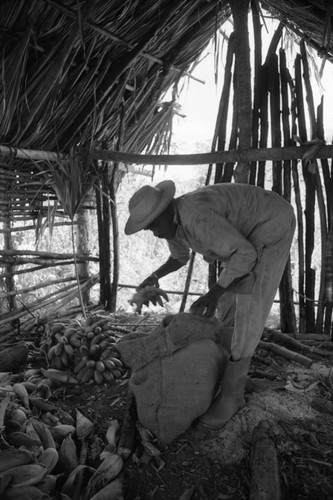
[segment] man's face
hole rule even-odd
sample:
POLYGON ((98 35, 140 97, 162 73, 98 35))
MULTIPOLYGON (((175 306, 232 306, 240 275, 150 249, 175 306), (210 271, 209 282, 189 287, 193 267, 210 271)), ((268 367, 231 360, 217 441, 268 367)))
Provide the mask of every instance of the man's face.
POLYGON ((177 227, 173 220, 173 214, 171 214, 165 211, 157 217, 145 230, 151 230, 156 237, 163 239, 171 239, 175 236, 177 227))

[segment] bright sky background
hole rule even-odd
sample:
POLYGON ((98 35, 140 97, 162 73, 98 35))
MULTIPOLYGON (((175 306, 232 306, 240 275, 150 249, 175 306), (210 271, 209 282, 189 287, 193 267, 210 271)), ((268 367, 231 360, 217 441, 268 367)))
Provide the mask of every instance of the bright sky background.
MULTIPOLYGON (((194 146, 203 143, 200 152, 209 152, 214 132, 217 112, 223 83, 226 44, 224 42, 220 56, 221 63, 218 72, 218 84, 215 83, 214 48, 210 47, 208 54, 196 68, 193 72, 194 76, 205 83, 201 83, 193 79, 189 79, 185 86, 185 89, 180 96, 179 101, 182 107, 181 111, 185 116, 185 118, 176 117, 174 121, 174 129, 173 144, 177 144, 177 153, 190 153, 199 152, 194 146)), ((319 105, 321 95, 324 94, 324 116, 326 139, 330 144, 332 140, 333 130, 333 64, 326 60, 320 87, 314 77, 312 84, 315 102, 315 106, 319 105)), ((155 178, 156 182, 162 178, 185 177, 203 167, 193 166, 169 166, 165 175, 162 168, 155 178)), ((263 26, 262 33, 264 50, 263 59, 270 40, 278 24, 276 20, 266 19, 267 31, 263 26)), ((287 36, 284 40, 284 46, 289 47, 290 55, 290 63, 289 70, 292 76, 294 75, 293 61, 298 47, 294 44, 294 51, 287 36)), ((314 51, 310 49, 319 70, 322 60, 317 57, 314 51)), ((231 24, 227 23, 223 28, 228 35, 231 30, 231 24)), ((313 67, 310 60, 310 72, 313 67)), ((250 55, 253 56, 253 50, 250 55)))

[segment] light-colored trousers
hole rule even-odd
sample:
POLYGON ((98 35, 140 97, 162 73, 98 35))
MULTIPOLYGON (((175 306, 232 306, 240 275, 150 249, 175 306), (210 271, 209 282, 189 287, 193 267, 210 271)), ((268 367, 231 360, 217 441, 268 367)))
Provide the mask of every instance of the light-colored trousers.
MULTIPOLYGON (((226 332, 233 328, 230 347, 231 357, 234 361, 247 357, 252 356, 259 342, 269 314, 288 259, 295 229, 295 217, 291 206, 280 212, 278 220, 266 222, 269 224, 276 224, 277 231, 276 238, 271 244, 262 244, 260 254, 254 271, 255 275, 255 282, 251 294, 242 294, 226 292, 220 298, 216 313, 217 318, 222 322, 226 332)), ((261 226, 252 236, 251 240, 256 247, 260 246, 260 242, 265 240, 265 227, 261 226)))

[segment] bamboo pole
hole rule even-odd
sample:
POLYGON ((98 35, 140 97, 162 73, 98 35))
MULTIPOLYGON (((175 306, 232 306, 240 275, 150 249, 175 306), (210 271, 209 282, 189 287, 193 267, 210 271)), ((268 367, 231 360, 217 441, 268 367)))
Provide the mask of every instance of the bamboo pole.
MULTIPOLYGON (((329 158, 333 156, 333 145, 321 145, 320 149, 314 148, 314 143, 309 142, 300 146, 269 148, 265 147, 261 148, 253 148, 233 149, 226 151, 220 151, 194 154, 170 155, 149 155, 126 152, 99 150, 95 150, 92 154, 95 160, 114 161, 127 164, 150 165, 200 165, 230 162, 235 163, 248 159, 249 161, 300 160, 306 155, 313 152, 315 158, 329 158)), ((16 158, 35 159, 47 159, 56 161, 57 157, 56 153, 31 150, 27 150, 16 148, 16 158)), ((0 145, 0 153, 5 156, 11 154, 8 146, 0 145)), ((141 173, 140 171, 132 170, 128 167, 123 166, 121 169, 129 172, 141 173)), ((61 159, 65 159, 66 155, 61 155, 61 159)))
MULTIPOLYGON (((313 305, 315 285, 315 270, 312 266, 312 258, 314 247, 314 236, 315 222, 314 218, 315 208, 315 183, 316 179, 308 163, 303 162, 303 176, 305 184, 305 274, 305 293, 306 299, 305 303, 306 315, 306 325, 307 331, 315 331, 315 318, 313 305)), ((307 141, 307 126, 304 105, 304 99, 303 84, 301 71, 302 59, 298 53, 295 60, 295 79, 296 97, 297 113, 300 141, 307 141)))
POLYGON ((75 254, 77 259, 84 260, 89 260, 94 259, 92 260, 98 261, 98 257, 91 257, 87 254, 58 253, 52 252, 43 251, 25 250, 14 250, 0 249, 0 255, 9 256, 23 255, 22 256, 30 255, 42 257, 45 259, 56 259, 60 258, 64 260, 69 259, 73 259, 75 254))
MULTIPOLYGON (((12 233, 32 230, 35 231, 37 226, 33 225, 27 225, 25 226, 19 226, 7 228, 0 229, 0 234, 3 233, 10 232, 12 233)), ((71 222, 60 222, 58 223, 53 223, 53 227, 71 226, 71 222)), ((78 222, 73 223, 76 225, 77 223, 78 222)), ((1 219, 0 217, 0 221, 1 223, 1 219)))
MULTIPOLYGON (((50 261, 46 262, 42 265, 36 266, 31 268, 23 269, 16 271, 15 269, 14 274, 15 276, 25 274, 31 272, 33 272, 52 267, 61 266, 68 266, 73 264, 76 262, 73 260, 71 261, 62 261, 54 262, 50 261)), ((6 277, 9 274, 5 272, 1 273, 0 274, 0 278, 6 277)))
POLYGON ((8 296, 13 295, 20 295, 29 293, 29 292, 38 290, 43 288, 47 288, 47 287, 65 283, 71 281, 73 281, 77 278, 73 277, 66 277, 68 278, 63 278, 55 280, 53 280, 29 287, 15 290, 10 292, 0 292, 0 300, 8 296))
MULTIPOLYGON (((253 28, 254 44, 254 67, 253 100, 252 125, 252 147, 259 147, 260 114, 259 109, 260 105, 261 83, 260 77, 262 60, 262 38, 260 18, 257 2, 253 0, 251 0, 251 8, 253 28)), ((257 162, 251 162, 250 167, 250 172, 249 183, 256 185, 257 166, 257 162)))
MULTIPOLYGON (((239 147, 241 150, 252 147, 252 100, 251 77, 250 51, 248 25, 248 14, 249 0, 230 0, 230 6, 234 22, 235 42, 235 68, 236 84, 234 89, 238 96, 237 111, 238 115, 239 135, 239 147)), ((236 182, 248 183, 249 175, 249 163, 248 158, 244 158, 238 162, 235 171, 236 182)))
MULTIPOLYGON (((212 144, 211 151, 221 150, 225 149, 227 129, 228 114, 232 77, 232 68, 234 56, 234 46, 235 38, 233 32, 229 38, 224 73, 224 80, 216 122, 212 144)), ((223 163, 217 163, 215 170, 215 183, 221 182, 223 175, 223 163)), ((205 181, 209 183, 209 179, 205 181)))
MULTIPOLYGON (((280 317, 281 329, 283 332, 294 333, 296 330, 296 319, 295 308, 293 300, 293 292, 291 266, 291 260, 289 256, 280 284, 279 290, 280 294, 280 317)), ((288 74, 285 51, 280 49, 279 54, 280 66, 281 112, 283 135, 283 143, 286 147, 293 143, 291 138, 290 123, 289 95, 288 90, 288 74)), ((291 202, 291 163, 289 159, 283 162, 283 197, 289 202, 291 202)))
MULTIPOLYGON (((119 280, 119 273, 120 259, 119 250, 120 246, 119 239, 119 228, 118 219, 117 200, 116 195, 119 184, 121 178, 119 174, 119 164, 114 162, 109 185, 111 218, 112 224, 113 246, 113 273, 110 292, 110 300, 109 309, 112 313, 116 311, 117 299, 117 292, 119 280)), ((117 149, 123 150, 125 133, 126 115, 124 102, 122 101, 119 119, 119 131, 117 143, 117 149)))

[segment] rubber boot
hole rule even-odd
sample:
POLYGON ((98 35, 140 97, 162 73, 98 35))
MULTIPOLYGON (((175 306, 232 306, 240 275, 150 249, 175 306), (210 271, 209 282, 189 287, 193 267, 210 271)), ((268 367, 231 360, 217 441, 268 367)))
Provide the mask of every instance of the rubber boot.
POLYGON ((220 429, 231 419, 236 412, 245 406, 244 391, 248 370, 250 365, 251 357, 247 357, 237 361, 233 361, 229 359, 226 365, 220 391, 209 408, 206 413, 201 416, 198 420, 198 427, 202 426, 211 429, 220 429))

